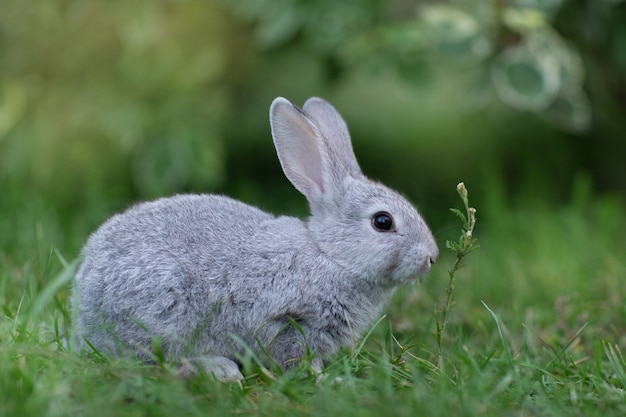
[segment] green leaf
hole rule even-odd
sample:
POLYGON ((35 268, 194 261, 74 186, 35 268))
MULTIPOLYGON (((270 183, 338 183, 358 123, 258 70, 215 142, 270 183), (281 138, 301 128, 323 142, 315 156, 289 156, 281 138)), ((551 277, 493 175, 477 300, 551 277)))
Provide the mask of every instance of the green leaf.
POLYGON ((451 213, 452 212, 460 218, 463 223, 463 224, 467 224, 467 219, 464 213, 459 210, 454 208, 450 208, 451 213))

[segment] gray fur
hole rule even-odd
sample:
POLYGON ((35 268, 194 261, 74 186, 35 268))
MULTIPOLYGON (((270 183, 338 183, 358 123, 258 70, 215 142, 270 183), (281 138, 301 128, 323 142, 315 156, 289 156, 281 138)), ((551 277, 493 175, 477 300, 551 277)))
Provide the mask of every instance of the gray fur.
POLYGON ((342 346, 351 346, 376 318, 396 287, 423 276, 438 257, 438 249, 430 230, 415 209, 400 194, 363 176, 354 155, 345 123, 333 106, 318 97, 308 100, 301 110, 282 97, 272 103, 270 114, 272 133, 281 165, 287 177, 309 202, 312 215, 306 220, 285 216, 274 216, 230 198, 213 195, 180 195, 140 204, 108 220, 91 236, 83 250, 84 259, 77 273, 73 297, 78 311, 77 335, 102 351, 118 354, 128 349, 141 357, 147 358, 154 338, 159 339, 168 358, 179 361, 190 358, 221 379, 241 378, 234 359, 243 352, 242 341, 262 358, 265 349, 282 367, 289 367, 310 351, 317 357, 326 358, 342 346), (372 227, 372 216, 381 210, 393 214, 396 231, 382 232, 372 227))

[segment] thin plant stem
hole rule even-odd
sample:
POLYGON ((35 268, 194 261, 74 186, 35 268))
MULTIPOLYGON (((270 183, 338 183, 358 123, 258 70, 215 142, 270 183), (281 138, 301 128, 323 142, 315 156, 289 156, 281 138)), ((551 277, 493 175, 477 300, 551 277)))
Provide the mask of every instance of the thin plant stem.
POLYGON ((457 184, 457 191, 463 202, 465 210, 465 214, 457 209, 450 209, 462 222, 462 233, 457 241, 446 241, 446 247, 455 252, 456 257, 451 269, 448 271, 449 281, 446 293, 445 301, 441 307, 435 311, 437 329, 437 342, 440 358, 443 350, 443 340, 447 324, 450 316, 452 303, 452 296, 455 288, 454 281, 456 272, 463 266, 462 262, 466 255, 479 247, 473 237, 473 233, 476 222, 476 209, 469 206, 468 196, 468 192, 463 182, 457 184))

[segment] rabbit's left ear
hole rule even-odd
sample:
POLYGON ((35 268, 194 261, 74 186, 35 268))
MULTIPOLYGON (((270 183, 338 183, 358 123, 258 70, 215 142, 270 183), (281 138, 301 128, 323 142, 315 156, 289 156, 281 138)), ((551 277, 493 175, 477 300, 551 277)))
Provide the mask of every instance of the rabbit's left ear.
POLYGON ((312 97, 306 101, 303 107, 303 111, 314 121, 320 130, 325 141, 333 157, 345 170, 347 174, 355 177, 363 175, 354 154, 348 129, 344 120, 336 109, 329 102, 317 97, 312 97))

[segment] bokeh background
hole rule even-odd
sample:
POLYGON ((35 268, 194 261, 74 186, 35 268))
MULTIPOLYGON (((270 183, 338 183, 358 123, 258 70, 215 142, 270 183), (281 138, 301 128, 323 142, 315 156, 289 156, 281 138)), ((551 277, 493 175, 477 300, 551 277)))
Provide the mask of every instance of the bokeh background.
MULTIPOLYGON (((529 301, 544 294, 552 300, 560 290, 545 291, 546 281, 560 287, 574 271, 582 288, 596 277, 598 266, 624 271, 616 254, 613 266, 600 255, 605 248, 623 244, 626 140, 626 3, 618 0, 500 0, 428 1, 406 0, 138 0, 26 1, 6 0, 0 4, 0 252, 7 282, 19 282, 27 269, 45 270, 52 246, 68 260, 75 258, 88 235, 108 217, 138 201, 184 192, 225 193, 272 212, 306 216, 306 202, 282 175, 271 141, 267 110, 274 96, 284 96, 301 105, 310 96, 326 97, 343 114, 352 133, 355 151, 365 173, 403 192, 422 210, 443 248, 446 239, 457 237, 456 220, 447 208, 458 205, 455 184, 464 180, 479 214, 478 238, 483 244, 474 266, 480 270, 481 260, 492 260, 473 282, 478 298, 507 294, 513 282, 527 291, 529 301), (591 247, 598 252, 582 261, 579 255, 591 247), (531 263, 538 253, 547 259, 539 266, 531 263), (551 239, 532 240, 538 232, 551 239)), ((607 284, 603 296, 615 290, 607 284)))

